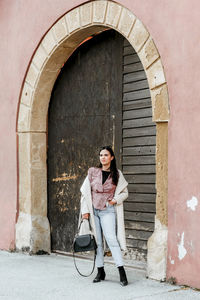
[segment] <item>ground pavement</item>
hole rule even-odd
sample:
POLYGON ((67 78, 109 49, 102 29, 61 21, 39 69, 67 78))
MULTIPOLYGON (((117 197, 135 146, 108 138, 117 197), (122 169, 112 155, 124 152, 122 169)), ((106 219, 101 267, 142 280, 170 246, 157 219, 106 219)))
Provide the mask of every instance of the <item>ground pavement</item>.
MULTIPOLYGON (((200 292, 187 288, 168 284, 148 279, 146 279, 144 271, 137 268, 126 268, 129 285, 125 287, 120 286, 118 271, 114 265, 109 263, 105 264, 106 280, 99 283, 91 283, 95 274, 87 278, 81 277, 75 270, 72 257, 54 254, 48 255, 32 256, 19 253, 11 253, 4 251, 0 251, 0 299, 5 300, 63 300, 87 300, 134 300, 138 299, 145 300, 166 300, 170 299, 183 300, 200 300, 200 292)), ((82 272, 86 272, 91 266, 93 262, 83 259, 78 259, 77 263, 82 272)))

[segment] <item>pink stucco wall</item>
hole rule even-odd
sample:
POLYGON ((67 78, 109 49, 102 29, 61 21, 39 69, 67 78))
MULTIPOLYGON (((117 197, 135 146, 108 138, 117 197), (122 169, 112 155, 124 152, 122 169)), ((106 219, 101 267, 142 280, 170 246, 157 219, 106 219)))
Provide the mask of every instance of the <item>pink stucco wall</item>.
MULTIPOLYGON (((167 273, 168 277, 175 277, 178 283, 191 285, 200 288, 199 274, 200 270, 200 260, 198 259, 200 251, 200 244, 198 234, 198 228, 200 216, 200 205, 195 206, 195 211, 187 206, 187 201, 195 197, 200 200, 200 186, 199 182, 200 174, 199 162, 200 144, 199 130, 200 126, 200 87, 199 83, 200 73, 199 53, 200 45, 200 0, 133 0, 117 1, 130 9, 145 25, 153 38, 161 56, 165 71, 169 90, 171 115, 169 125, 169 195, 168 199, 169 217, 168 259, 167 273)), ((0 87, 1 91, 0 114, 0 131, 1 135, 0 158, 0 249, 13 249, 15 242, 15 225, 17 201, 17 171, 16 126, 17 110, 20 92, 25 74, 32 55, 42 37, 58 18, 72 8, 87 1, 75 0, 68 1, 64 0, 55 1, 51 0, 9 0, 0 2, 0 62, 1 70, 0 87)))

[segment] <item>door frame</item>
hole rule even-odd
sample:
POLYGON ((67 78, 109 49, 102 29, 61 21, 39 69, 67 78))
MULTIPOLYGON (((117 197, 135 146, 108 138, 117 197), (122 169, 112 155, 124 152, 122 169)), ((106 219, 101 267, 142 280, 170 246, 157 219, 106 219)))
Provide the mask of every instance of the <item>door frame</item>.
POLYGON ((156 124, 157 131, 156 144, 156 206, 155 229, 148 242, 147 267, 147 275, 153 279, 164 280, 166 276, 167 225, 168 173, 168 131, 169 109, 168 89, 160 56, 152 38, 145 26, 131 11, 119 4, 106 0, 104 1, 92 1, 75 8, 64 15, 49 29, 38 46, 30 63, 24 80, 19 101, 19 111, 17 119, 18 163, 18 173, 19 179, 18 192, 18 208, 16 230, 16 249, 32 253, 36 253, 41 250, 50 252, 50 229, 47 217, 47 178, 46 149, 48 108, 52 90, 56 79, 63 65, 77 47, 91 36, 110 28, 114 29, 123 35, 129 42, 135 50, 139 57, 146 73, 151 94, 153 120, 156 124))

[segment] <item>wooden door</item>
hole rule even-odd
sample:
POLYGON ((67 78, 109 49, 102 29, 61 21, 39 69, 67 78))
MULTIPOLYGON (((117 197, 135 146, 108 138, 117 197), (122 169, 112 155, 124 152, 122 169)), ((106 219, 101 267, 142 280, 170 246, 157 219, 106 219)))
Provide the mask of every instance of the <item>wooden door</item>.
POLYGON ((68 60, 60 73, 53 89, 49 108, 48 123, 48 217, 50 222, 51 232, 51 246, 53 251, 57 250, 70 252, 77 225, 80 206, 80 194, 79 189, 87 173, 88 168, 98 164, 98 155, 99 147, 106 145, 112 145, 114 146, 119 168, 120 166, 121 133, 122 113, 122 83, 123 37, 113 30, 109 30, 97 35, 80 46, 68 60))

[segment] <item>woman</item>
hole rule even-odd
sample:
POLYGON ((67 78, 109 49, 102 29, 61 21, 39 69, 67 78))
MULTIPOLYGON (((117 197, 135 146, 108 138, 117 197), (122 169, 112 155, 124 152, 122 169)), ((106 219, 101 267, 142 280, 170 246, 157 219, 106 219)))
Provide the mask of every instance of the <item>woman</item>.
POLYGON ((126 250, 126 245, 124 223, 123 202, 128 196, 128 191, 127 186, 128 184, 120 170, 117 170, 115 157, 112 148, 109 146, 105 146, 100 151, 100 164, 98 168, 93 167, 88 170, 88 174, 81 188, 81 214, 83 219, 90 219, 92 231, 96 239, 98 248, 97 249, 96 263, 98 271, 97 275, 93 281, 95 283, 105 279, 104 262, 104 254, 103 247, 102 232, 110 249, 116 265, 118 268, 120 276, 120 283, 124 286, 128 284, 126 274, 123 265, 121 250, 126 250), (116 220, 117 222, 117 236, 116 233, 116 220))

